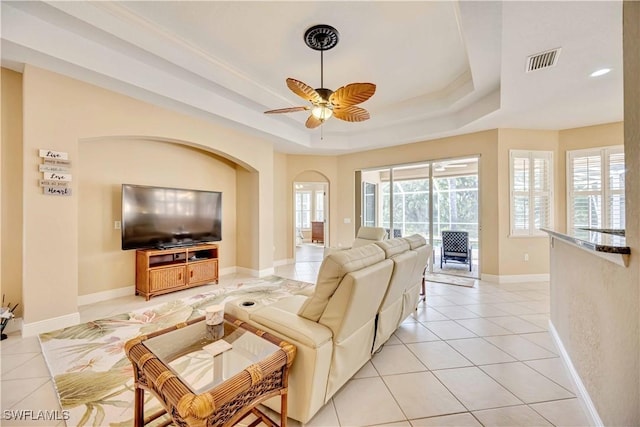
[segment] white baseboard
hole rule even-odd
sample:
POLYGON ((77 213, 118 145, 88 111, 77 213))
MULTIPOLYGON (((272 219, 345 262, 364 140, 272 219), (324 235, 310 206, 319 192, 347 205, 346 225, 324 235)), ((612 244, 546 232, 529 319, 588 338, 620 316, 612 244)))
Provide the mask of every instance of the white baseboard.
POLYGON ((486 282, 502 284, 509 283, 515 283, 538 282, 545 282, 550 280, 550 274, 539 274, 517 275, 492 275, 483 273, 481 276, 481 280, 486 282))
POLYGON ((127 286, 123 287, 94 293, 85 295, 79 295, 77 301, 78 306, 80 306, 117 298, 125 296, 135 295, 135 286, 127 286))
POLYGON ((274 267, 275 267, 292 264, 296 261, 292 258, 290 259, 284 259, 276 261, 274 261, 274 267))
POLYGON ((236 273, 239 274, 248 275, 253 277, 257 277, 257 270, 252 269, 243 267, 236 267, 236 273))
POLYGON ((271 268, 268 268, 261 270, 258 271, 258 277, 261 277, 259 278, 270 276, 275 274, 275 271, 273 267, 269 267, 271 268))
POLYGON ((549 320, 549 332, 554 342, 560 353, 560 357, 569 373, 570 378, 578 395, 578 400, 583 407, 591 427, 592 426, 600 427, 604 425, 579 375, 572 362, 570 357, 563 344, 551 320, 549 320))
POLYGON ((34 322, 28 323, 23 322, 22 329, 22 336, 25 337, 37 335, 41 333, 55 330, 79 324, 80 322, 80 315, 78 311, 70 314, 34 322))
POLYGON ((18 331, 21 331, 23 323, 23 319, 20 317, 15 317, 8 322, 3 332, 3 333, 8 334, 18 331))
POLYGON ((237 273, 237 267, 233 266, 234 267, 230 267, 224 268, 219 270, 219 276, 222 276, 229 275, 237 273))
POLYGON ((275 272, 273 267, 260 270, 251 269, 243 267, 236 267, 237 272, 249 275, 253 277, 258 277, 260 278, 269 276, 274 274, 275 272))

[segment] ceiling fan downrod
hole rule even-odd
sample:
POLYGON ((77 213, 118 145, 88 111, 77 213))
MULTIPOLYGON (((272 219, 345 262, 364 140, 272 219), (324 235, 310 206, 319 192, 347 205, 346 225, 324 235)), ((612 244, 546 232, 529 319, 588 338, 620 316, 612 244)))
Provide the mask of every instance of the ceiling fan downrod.
POLYGON ((305 42, 308 47, 314 50, 319 50, 321 54, 321 88, 324 88, 323 75, 323 53, 325 50, 329 50, 336 46, 339 40, 339 32, 333 27, 325 24, 321 24, 310 27, 305 31, 304 38, 305 42))

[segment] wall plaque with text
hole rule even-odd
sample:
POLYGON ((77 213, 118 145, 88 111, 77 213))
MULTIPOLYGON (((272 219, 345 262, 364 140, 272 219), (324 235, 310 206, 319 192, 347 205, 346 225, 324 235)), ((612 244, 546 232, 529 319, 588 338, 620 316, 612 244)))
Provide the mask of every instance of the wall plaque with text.
POLYGON ((44 158, 43 160, 43 164, 48 165, 61 166, 65 166, 69 167, 71 166, 71 162, 70 160, 60 159, 56 159, 44 158))
POLYGON ((39 180, 40 187, 68 187, 70 183, 71 182, 65 181, 44 180, 39 180))
POLYGON ((39 152, 39 157, 43 158, 68 160, 68 153, 64 152, 59 152, 51 150, 45 149, 40 149, 39 152))
POLYGON ((58 166, 52 165, 42 164, 40 165, 39 166, 39 171, 42 172, 64 172, 62 173, 70 172, 70 168, 66 166, 58 166))
POLYGON ((68 158, 68 153, 45 149, 39 149, 39 157, 42 158, 42 164, 38 165, 38 169, 42 174, 42 179, 39 180, 39 185, 43 190, 43 194, 55 196, 72 196, 72 191, 70 184, 72 180, 71 169, 71 162, 68 158))
POLYGON ((72 188, 58 187, 43 187, 44 191, 44 193, 49 195, 66 196, 71 196, 72 192, 72 188))
POLYGON ((47 180, 64 181, 70 181, 72 180, 72 176, 71 174, 56 172, 44 172, 43 175, 43 179, 47 180))

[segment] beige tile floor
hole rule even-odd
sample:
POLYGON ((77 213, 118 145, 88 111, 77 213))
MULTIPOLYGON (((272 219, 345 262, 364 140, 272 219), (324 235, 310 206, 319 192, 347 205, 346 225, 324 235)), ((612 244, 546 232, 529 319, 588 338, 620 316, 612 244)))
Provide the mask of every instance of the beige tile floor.
MULTIPOLYGON (((474 289, 429 282, 427 289, 427 304, 421 303, 415 315, 408 318, 384 346, 330 401, 310 422, 308 426, 362 426, 377 425, 400 426, 584 426, 588 424, 547 328, 549 309, 549 283, 505 284, 501 285, 479 282, 474 289)), ((32 409, 60 410, 54 388, 36 337, 22 338, 16 332, 0 344, 2 426, 34 425, 64 427, 64 422, 21 422, 5 419, 5 410, 32 409)), ((80 307, 81 321, 88 321, 207 290, 202 288, 157 297, 148 302, 139 297, 131 296, 80 307)), ((313 260, 276 268, 276 274, 303 281, 314 282, 321 262, 313 260)), ((221 279, 221 286, 234 284, 247 277, 228 275, 221 279)))

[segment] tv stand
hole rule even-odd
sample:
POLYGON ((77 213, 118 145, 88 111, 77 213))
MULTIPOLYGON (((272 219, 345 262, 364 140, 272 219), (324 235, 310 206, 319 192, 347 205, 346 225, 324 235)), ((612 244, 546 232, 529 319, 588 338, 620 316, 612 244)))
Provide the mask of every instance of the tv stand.
POLYGON ((162 249, 144 249, 136 251, 136 295, 143 295, 147 301, 153 296, 189 288, 214 282, 218 283, 219 276, 218 259, 218 244, 198 244, 196 245, 162 249))

